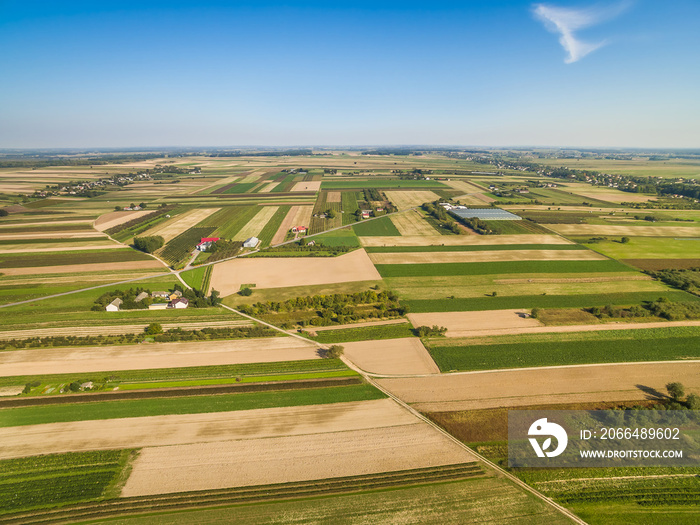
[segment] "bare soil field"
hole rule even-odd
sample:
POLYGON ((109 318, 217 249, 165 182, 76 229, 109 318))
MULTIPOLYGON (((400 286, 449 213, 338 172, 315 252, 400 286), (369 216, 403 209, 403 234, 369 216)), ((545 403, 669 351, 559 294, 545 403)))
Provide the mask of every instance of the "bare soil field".
POLYGON ((51 374, 91 372, 119 370, 133 370, 157 368, 171 368, 298 360, 318 359, 317 346, 292 337, 274 337, 222 341, 159 343, 144 345, 130 345, 34 349, 0 352, 0 376, 51 374))
POLYGON ((85 422, 72 422, 0 428, 0 459, 38 454, 120 448, 165 446, 195 443, 205 443, 243 439, 261 439, 273 437, 302 435, 317 432, 356 430, 411 424, 417 422, 413 416, 389 399, 315 405, 179 415, 167 415, 90 421, 91 433, 85 433, 85 422), (57 439, 45 440, 46 433, 53 435, 57 439), (23 445, 21 435, 26 434, 28 441, 23 445), (276 424, 262 424, 273 420, 276 424))
POLYGON ((130 477, 122 491, 124 497, 232 487, 260 485, 369 474, 460 463, 473 460, 473 456, 426 423, 417 423, 356 430, 316 432, 312 434, 261 439, 250 439, 143 449, 134 464, 130 477))
POLYGON ((419 338, 401 338, 375 341, 368 341, 344 343, 344 355, 357 366, 366 371, 378 374, 410 375, 415 374, 439 374, 439 369, 422 343, 419 338))
POLYGON ((330 191, 329 193, 328 191, 326 198, 326 202, 332 202, 334 203, 341 202, 341 192, 337 191, 330 191))
POLYGON ((54 266, 10 268, 3 268, 2 273, 9 276, 28 275, 38 274, 39 275, 68 273, 95 272, 99 271, 103 272, 127 270, 152 269, 164 269, 164 265, 154 258, 153 260, 135 261, 131 261, 115 263, 100 263, 54 266))
POLYGON ((622 236, 647 236, 670 237, 700 237, 700 228, 695 227, 671 226, 633 226, 611 225, 569 224, 547 224, 546 227, 563 235, 599 235, 622 236))
POLYGON ((461 337, 473 335, 474 332, 499 330, 507 330, 506 334, 513 330, 543 326, 538 320, 529 317, 529 311, 512 309, 513 310, 503 310, 463 312, 419 313, 410 313, 406 315, 414 326, 441 326, 447 328, 446 337, 461 337))
POLYGON ((379 384, 418 410, 432 412, 565 403, 640 400, 650 399, 649 388, 664 393, 666 383, 675 381, 683 383, 687 392, 700 392, 700 362, 675 362, 671 363, 647 363, 591 365, 464 373, 425 377, 379 379, 379 384))
POLYGON ((1 248, 0 253, 33 253, 54 252, 73 251, 94 250, 117 249, 123 249, 125 245, 106 239, 103 241, 99 240, 87 245, 84 243, 63 243, 59 246, 52 244, 48 248, 46 244, 24 244, 1 248))
POLYGON ((556 260, 565 261, 588 260, 602 260, 607 259, 596 252, 580 250, 502 250, 487 251, 437 252, 391 253, 370 253, 370 258, 374 264, 408 264, 441 263, 493 262, 498 261, 547 261, 556 260))
POLYGON ((522 244, 572 244, 572 242, 557 235, 540 234, 526 235, 456 235, 442 236, 427 240, 425 236, 381 236, 359 237, 362 245, 368 247, 395 246, 422 246, 431 245, 440 246, 487 245, 522 244))
MULTIPOLYGON (((141 324, 139 325, 120 325, 59 327, 28 330, 22 330, 0 331, 0 340, 21 339, 36 337, 61 336, 92 336, 96 334, 107 335, 113 335, 135 333, 143 333, 148 324, 141 324)), ((251 326, 252 322, 245 320, 233 320, 221 321, 195 322, 190 323, 186 321, 175 323, 162 323, 161 325, 164 331, 180 328, 184 330, 201 330, 202 328, 219 327, 230 327, 251 326)))
POLYGON ((177 216, 172 219, 160 224, 144 233, 146 236, 156 235, 161 236, 167 242, 194 226, 220 209, 221 208, 203 208, 201 209, 193 209, 177 216))
POLYGON ((432 202, 438 199, 438 195, 431 191, 384 191, 386 197, 400 210, 415 207, 427 202, 432 202))
POLYGON ((140 210, 138 211, 117 211, 108 213, 100 216, 94 223, 94 227, 99 231, 103 231, 148 214, 153 212, 155 210, 140 210))
POLYGON ((422 218, 420 214, 414 210, 412 210, 407 212, 391 216, 391 220, 401 235, 416 236, 441 236, 438 231, 422 218))
POLYGON ((295 192, 299 192, 312 191, 316 192, 320 191, 320 186, 321 188, 322 181, 303 181, 297 183, 292 187, 290 191, 295 192))
POLYGON ((233 236, 233 240, 243 241, 251 237, 259 235, 262 230, 279 208, 278 206, 263 206, 258 212, 240 231, 233 236))
POLYGON ((30 231, 19 233, 0 233, 0 240, 31 239, 42 239, 47 237, 67 239, 80 238, 101 238, 106 239, 107 237, 101 232, 86 229, 84 230, 78 230, 56 231, 47 232, 39 231, 30 231))
POLYGON ((257 258, 251 259, 241 258, 215 264, 211 279, 211 286, 225 296, 238 292, 242 284, 255 284, 257 288, 275 288, 295 286, 315 285, 356 281, 381 280, 380 276, 364 250, 360 249, 338 257, 326 258, 257 258))
POLYGON ((283 220, 280 226, 271 241, 271 245, 275 245, 283 242, 286 236, 286 234, 292 227, 296 225, 294 222, 296 218, 299 213, 299 209, 302 206, 292 206, 283 220))

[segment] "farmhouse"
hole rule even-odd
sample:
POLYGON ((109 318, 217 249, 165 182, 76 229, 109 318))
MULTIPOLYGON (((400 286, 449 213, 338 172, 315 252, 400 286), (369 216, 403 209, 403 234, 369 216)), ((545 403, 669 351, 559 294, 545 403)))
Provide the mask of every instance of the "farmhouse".
POLYGON ((307 233, 307 229, 308 230, 306 226, 295 226, 291 228, 291 232, 294 233, 303 233, 303 234, 307 233))
POLYGON ((188 300, 185 298, 177 298, 168 303, 167 307, 170 308, 182 309, 188 307, 188 300))
POLYGON ((152 298, 169 299, 170 297, 170 292, 164 291, 156 291, 151 294, 152 298))
POLYGON ((180 290, 174 290, 173 292, 169 294, 168 298, 171 302, 172 301, 176 299, 181 298, 183 294, 182 293, 180 290))
POLYGON ((361 214, 362 219, 366 219, 370 218, 371 211, 369 210, 363 210, 362 209, 361 214))
POLYGON ((197 244, 196 249, 203 252, 210 248, 212 244, 221 239, 219 238, 212 237, 208 238, 201 238, 201 240, 199 244, 197 244))
POLYGON ((119 311, 119 308, 122 303, 123 302, 121 298, 115 298, 111 303, 106 306, 106 311, 112 312, 119 311))
POLYGON ((146 292, 142 292, 136 296, 135 301, 136 303, 140 302, 148 297, 150 295, 146 292))
POLYGON ((260 242, 260 240, 256 237, 251 237, 244 241, 243 246, 245 248, 253 248, 257 247, 260 242))

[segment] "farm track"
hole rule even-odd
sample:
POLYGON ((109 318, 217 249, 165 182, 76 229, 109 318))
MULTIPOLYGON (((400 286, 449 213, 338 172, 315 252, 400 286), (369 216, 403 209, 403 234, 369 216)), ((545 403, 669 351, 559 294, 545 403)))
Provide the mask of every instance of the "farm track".
POLYGON ((363 382, 357 377, 345 378, 334 378, 310 379, 271 382, 239 384, 165 388, 161 388, 133 391, 117 391, 86 394, 74 394, 63 396, 28 397, 22 398, 0 399, 0 409, 34 406, 40 406, 127 400, 203 396, 249 392, 278 391, 353 385, 363 382))
POLYGON ((477 462, 469 462, 460 464, 364 475, 289 483, 192 492, 153 496, 134 497, 100 501, 50 510, 18 513, 0 516, 0 525, 63 523, 73 523, 79 520, 96 519, 142 513, 258 502, 292 499, 367 491, 400 486, 411 486, 463 480, 485 476, 483 468, 477 462))

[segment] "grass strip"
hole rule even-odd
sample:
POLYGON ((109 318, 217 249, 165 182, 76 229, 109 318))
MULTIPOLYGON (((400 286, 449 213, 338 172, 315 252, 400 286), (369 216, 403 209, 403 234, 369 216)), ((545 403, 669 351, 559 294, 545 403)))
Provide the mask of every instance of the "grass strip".
MULTIPOLYGON (((367 253, 402 253, 425 252, 451 252, 474 251, 493 251, 516 250, 585 250, 586 247, 576 244, 514 244, 510 245, 477 245, 455 246, 397 246, 367 247, 365 249, 367 253)), ((429 242, 440 242, 434 240, 429 242)))

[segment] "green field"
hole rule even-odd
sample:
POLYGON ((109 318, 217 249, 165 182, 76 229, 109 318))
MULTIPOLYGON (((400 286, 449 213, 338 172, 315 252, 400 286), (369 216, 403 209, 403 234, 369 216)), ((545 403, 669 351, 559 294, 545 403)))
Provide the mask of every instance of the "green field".
POLYGON ((359 341, 375 340, 399 338, 410 337, 414 337, 413 328, 410 323, 395 324, 338 329, 336 330, 326 330, 318 331, 314 339, 321 343, 337 343, 359 341))
POLYGON ((225 207, 206 218, 197 225, 199 227, 211 227, 215 229, 212 235, 227 239, 230 239, 248 223, 261 209, 255 205, 243 205, 241 206, 231 206, 225 207))
POLYGON ((208 288, 208 284, 212 271, 212 266, 205 266, 182 272, 180 275, 187 284, 193 288, 205 291, 206 292, 205 283, 208 288))
POLYGON ((109 495, 116 496, 111 490, 127 463, 131 454, 128 450, 105 451, 56 454, 15 459, 0 460, 0 516, 6 513, 97 500, 109 495))
POLYGON ((510 336, 509 342, 499 343, 500 339, 496 337, 487 339, 488 344, 460 344, 461 341, 431 340, 428 349, 441 371, 459 370, 463 371, 603 363, 696 359, 700 356, 700 331, 697 327, 642 329, 626 331, 575 332, 564 334, 539 334, 535 336, 510 336))
POLYGON ((446 299, 419 299, 403 300, 402 304, 409 306, 411 313, 474 311, 508 309, 553 308, 579 308, 610 305, 621 306, 629 306, 639 304, 646 301, 652 302, 661 297, 665 297, 672 301, 700 301, 700 297, 679 291, 651 291, 647 292, 633 292, 567 295, 536 295, 514 296, 478 297, 446 299))
POLYGON ((375 265, 378 271, 382 277, 411 277, 434 276, 479 275, 498 274, 539 274, 580 273, 617 272, 632 271, 630 267, 616 261, 608 260, 593 260, 591 261, 509 261, 462 263, 391 264, 379 264, 375 265))
POLYGON ((341 202, 343 214, 342 219, 342 224, 345 225, 353 224, 357 221, 354 214, 359 208, 357 202, 361 195, 357 192, 351 191, 344 191, 341 195, 341 202))
POLYGON ((103 371, 90 373, 34 375, 0 377, 0 387, 24 385, 30 382, 37 381, 46 384, 69 383, 75 381, 84 382, 88 381, 101 382, 104 378, 108 378, 115 383, 140 383, 172 381, 177 382, 217 380, 234 378, 238 377, 243 381, 252 382, 261 381, 260 377, 273 376, 286 376, 290 378, 294 375, 305 374, 318 374, 332 372, 344 372, 349 370, 339 359, 315 359, 303 361, 285 361, 266 363, 254 363, 231 365, 133 370, 103 371))
POLYGON ((177 525, 225 523, 233 519, 239 524, 337 523, 341 524, 358 523, 374 524, 385 523, 432 523, 436 524, 493 523, 508 523, 520 525, 559 525, 570 524, 569 520, 531 494, 502 478, 488 477, 442 483, 432 483, 408 487, 397 487, 339 495, 301 499, 269 503, 261 503, 137 516, 98 522, 125 525, 177 525))
POLYGON ((261 231, 258 236, 261 241, 260 247, 264 247, 269 246, 272 239, 292 206, 284 205, 279 207, 279 208, 261 231))
POLYGON ((83 264, 154 260, 150 257, 139 251, 131 249, 110 249, 106 250, 89 250, 71 251, 11 254, 0 254, 0 267, 9 268, 36 267, 68 265, 83 264))
POLYGON ((268 391, 249 393, 225 394, 209 396, 192 396, 188 397, 83 403, 72 405, 60 405, 38 406, 5 409, 0 412, 0 427, 7 427, 62 422, 153 416, 160 415, 205 413, 307 405, 378 399, 383 398, 384 394, 368 384, 279 391, 268 391))
POLYGON ((640 237, 630 237, 629 243, 623 243, 611 240, 586 245, 587 247, 610 257, 618 259, 700 259, 700 239, 688 238, 640 237))
POLYGON ((380 218, 371 220, 366 220, 363 222, 355 224, 352 228, 357 236, 399 236, 401 235, 389 217, 380 218))

